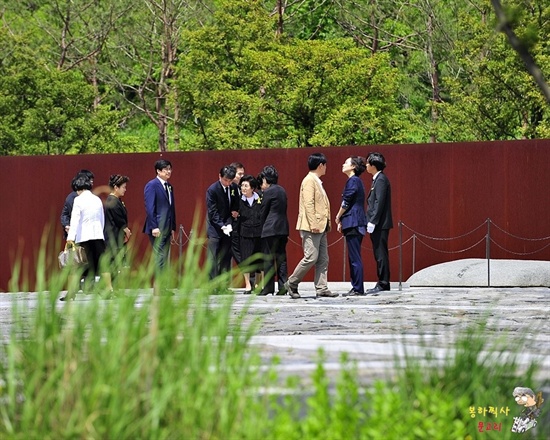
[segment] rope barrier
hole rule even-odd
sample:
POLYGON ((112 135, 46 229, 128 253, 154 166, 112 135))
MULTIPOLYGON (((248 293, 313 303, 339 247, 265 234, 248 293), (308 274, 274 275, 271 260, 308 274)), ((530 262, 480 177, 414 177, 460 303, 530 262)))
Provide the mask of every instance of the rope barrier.
POLYGON ((446 254, 457 254, 469 251, 485 241, 485 258, 487 261, 487 273, 488 277, 487 284, 489 288, 491 286, 490 275, 491 247, 491 243, 506 253, 518 256, 532 255, 540 252, 549 247, 550 247, 550 242, 541 248, 530 252, 519 252, 508 249, 498 243, 491 235, 491 224, 496 229, 510 237, 527 242, 537 242, 550 240, 550 236, 535 238, 520 237, 509 232, 497 225, 488 217, 485 222, 464 234, 449 238, 428 236, 417 231, 399 221, 399 247, 400 251, 399 268, 399 287, 401 291, 402 275, 402 248, 411 238, 414 239, 413 246, 413 274, 415 271, 414 266, 416 258, 416 240, 427 248, 433 251, 446 254), (462 249, 451 251, 447 251, 433 247, 426 242, 426 240, 443 241, 447 241, 459 239, 466 237, 480 229, 485 225, 486 227, 486 233, 481 239, 472 245, 462 249), (403 227, 407 228, 413 235, 403 243, 402 241, 402 233, 403 227))
POLYGON ((550 236, 539 238, 529 238, 517 236, 507 231, 506 231, 497 225, 489 219, 492 225, 493 225, 499 230, 509 236, 518 239, 528 241, 539 241, 550 240, 550 236))
POLYGON ((448 238, 438 237, 434 237, 426 235, 412 229, 405 224, 403 223, 400 223, 409 230, 418 236, 428 239, 443 241, 448 241, 457 239, 465 237, 473 233, 485 225, 485 222, 480 225, 472 230, 464 234, 457 236, 448 238))
POLYGON ((471 246, 470 246, 466 248, 455 251, 446 251, 432 247, 427 244, 423 241, 417 238, 418 242, 419 242, 423 244, 430 249, 437 252, 448 254, 462 253, 467 251, 470 250, 486 240, 486 236, 484 236, 477 242, 471 246))
POLYGON ((499 244, 491 238, 490 241, 496 246, 500 249, 508 253, 515 255, 521 255, 523 256, 528 255, 532 255, 541 251, 545 249, 550 246, 550 243, 549 243, 540 249, 537 250, 532 252, 515 252, 505 248, 499 244))

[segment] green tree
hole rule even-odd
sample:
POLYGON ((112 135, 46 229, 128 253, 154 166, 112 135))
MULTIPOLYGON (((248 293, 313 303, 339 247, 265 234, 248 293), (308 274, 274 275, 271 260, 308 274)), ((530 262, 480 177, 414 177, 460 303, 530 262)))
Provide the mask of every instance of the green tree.
POLYGON ((118 151, 131 145, 127 142, 122 145, 117 136, 117 123, 120 118, 119 113, 101 106, 94 106, 94 89, 85 80, 79 71, 62 72, 55 68, 51 69, 30 47, 26 46, 24 36, 14 36, 3 26, 0 30, 0 41, 2 60, 0 66, 0 154, 6 155, 21 154, 58 154, 118 151))
POLYGON ((275 21, 266 14, 259 2, 247 2, 247 8, 237 1, 224 1, 215 14, 213 23, 199 29, 184 33, 183 44, 186 50, 178 65, 178 91, 182 112, 186 117, 182 123, 191 140, 188 147, 206 149, 310 146, 314 144, 331 145, 385 142, 397 142, 410 139, 410 113, 400 108, 398 98, 400 75, 390 64, 389 58, 357 47, 351 39, 303 40, 290 37, 274 37, 275 21))
MULTIPOLYGON (((543 95, 538 90, 520 58, 509 45, 504 35, 496 32, 496 19, 489 1, 479 0, 474 10, 463 9, 458 17, 458 23, 462 32, 462 38, 456 42, 454 55, 456 61, 460 66, 460 73, 454 77, 446 78, 450 99, 439 106, 442 117, 438 129, 441 138, 448 140, 499 140, 542 137, 549 132, 549 111, 543 95)), ((524 42, 543 71, 550 72, 550 59, 546 52, 547 36, 550 29, 550 6, 533 1, 516 0, 509 3, 510 10, 514 17, 514 28, 519 38, 524 42)))

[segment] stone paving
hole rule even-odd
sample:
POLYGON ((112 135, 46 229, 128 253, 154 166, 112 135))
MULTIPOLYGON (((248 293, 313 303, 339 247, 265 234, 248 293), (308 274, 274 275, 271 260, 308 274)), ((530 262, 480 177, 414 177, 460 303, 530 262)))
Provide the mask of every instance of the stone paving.
MULTIPOLYGON (((469 326, 488 322, 482 330, 489 344, 499 341, 512 351, 519 345, 521 349, 520 360, 524 367, 535 359, 543 364, 537 379, 550 384, 550 289, 545 287, 513 288, 455 288, 411 287, 405 284, 398 290, 397 284, 392 285, 392 290, 375 297, 359 297, 315 298, 313 282, 300 283, 301 299, 294 300, 287 296, 252 296, 239 294, 243 291, 236 288, 234 307, 236 313, 244 307, 250 307, 247 311, 249 322, 259 320, 259 330, 253 341, 266 360, 278 355, 281 362, 279 368, 281 375, 298 375, 306 378, 316 366, 319 348, 325 351, 325 366, 328 371, 338 371, 342 353, 348 353, 350 358, 358 362, 359 373, 366 381, 390 375, 396 366, 396 359, 402 359, 405 351, 422 359, 428 349, 438 359, 445 358, 458 335, 469 326)), ((13 299, 21 300, 32 307, 35 297, 33 293, 0 294, 0 336, 5 339, 9 333, 13 299)), ((329 282, 329 289, 342 294, 350 289, 349 283, 329 282)), ((151 289, 142 290, 137 300, 138 304, 151 295, 151 289)), ((77 301, 92 301, 90 296, 78 295, 77 301)), ((211 296, 214 304, 219 297, 211 296)))
MULTIPOLYGON (((358 363, 360 375, 367 379, 391 375, 397 358, 402 358, 405 352, 422 357, 428 349, 438 360, 448 356, 448 349, 463 330, 472 325, 488 322, 483 331, 489 346, 498 340, 511 349, 521 346, 520 363, 525 366, 535 359, 543 364, 538 379, 545 381, 550 380, 550 288, 412 288, 403 284, 401 292, 397 287, 376 297, 359 297, 315 298, 313 283, 302 283, 299 287, 302 299, 292 300, 289 296, 253 297, 249 312, 250 319, 260 318, 261 322, 258 335, 252 341, 260 347, 266 359, 276 354, 281 360, 280 371, 303 376, 315 368, 319 348, 324 350, 326 359, 325 366, 328 370, 339 370, 341 353, 345 352, 358 363)), ((329 289, 344 294, 349 288, 349 283, 329 283, 329 289)), ((235 308, 245 307, 249 298, 243 295, 236 295, 235 308)))

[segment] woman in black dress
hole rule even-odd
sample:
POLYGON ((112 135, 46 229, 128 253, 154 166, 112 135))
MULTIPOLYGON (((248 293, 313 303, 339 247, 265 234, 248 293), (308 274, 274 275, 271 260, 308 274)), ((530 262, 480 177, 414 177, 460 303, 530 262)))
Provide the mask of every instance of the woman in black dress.
POLYGON ((122 200, 127 188, 126 188, 129 177, 121 175, 115 174, 110 176, 109 185, 111 192, 107 198, 104 205, 105 211, 105 221, 104 232, 106 247, 111 259, 111 266, 114 273, 117 273, 124 257, 124 251, 126 242, 130 239, 131 233, 128 224, 127 210, 122 200))
POLYGON ((240 187, 242 196, 240 201, 238 223, 240 238, 241 260, 240 267, 248 270, 243 273, 245 281, 245 294, 251 294, 254 288, 251 284, 250 279, 250 273, 255 273, 262 263, 260 240, 262 227, 260 218, 261 198, 257 192, 259 188, 257 180, 251 175, 246 175, 241 178, 240 187))

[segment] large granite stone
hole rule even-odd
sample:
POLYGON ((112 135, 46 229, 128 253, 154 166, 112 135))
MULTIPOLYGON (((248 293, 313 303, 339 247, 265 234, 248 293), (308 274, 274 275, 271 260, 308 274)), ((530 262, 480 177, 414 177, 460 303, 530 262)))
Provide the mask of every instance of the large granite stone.
POLYGON ((550 287, 550 261, 524 260, 490 259, 489 265, 486 259, 462 259, 435 265, 421 270, 410 277, 406 282, 412 287, 489 287, 488 272, 490 275, 490 287, 550 287))

